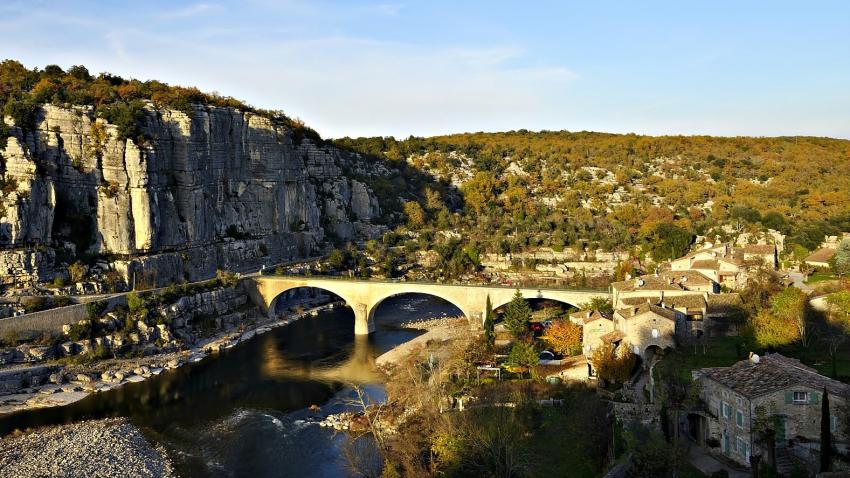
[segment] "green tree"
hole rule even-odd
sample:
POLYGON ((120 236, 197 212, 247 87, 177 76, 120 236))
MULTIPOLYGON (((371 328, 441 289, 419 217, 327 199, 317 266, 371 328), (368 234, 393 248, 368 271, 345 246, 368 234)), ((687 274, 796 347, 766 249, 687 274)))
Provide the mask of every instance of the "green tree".
POLYGON ((333 269, 338 271, 347 268, 348 262, 347 252, 344 250, 338 248, 334 248, 330 253, 328 257, 328 263, 333 269))
POLYGON ((94 301, 86 304, 86 308, 87 312, 89 318, 97 318, 103 314, 107 307, 107 303, 103 301, 94 301))
POLYGON ((611 299, 603 297, 594 297, 588 302, 582 305, 582 310, 597 310, 603 313, 609 314, 613 314, 613 307, 611 299))
POLYGON ((520 367, 525 367, 531 371, 539 362, 539 357, 537 352, 534 348, 532 344, 525 341, 516 341, 513 345, 506 361, 509 365, 520 367))
POLYGON ((488 294, 486 299, 485 312, 484 325, 483 323, 485 341, 488 347, 491 349, 495 346, 494 315, 491 301, 488 294))
POLYGON ((809 330, 807 322, 807 314, 808 296, 803 292, 795 287, 788 287, 773 296, 771 300, 771 311, 783 324, 794 329, 797 337, 803 347, 807 347, 812 335, 809 330))
POLYGON ((666 222, 660 222, 653 227, 648 233, 644 235, 643 239, 646 250, 656 262, 673 259, 680 257, 686 253, 692 240, 692 236, 690 232, 674 224, 666 222))
POLYGON ((506 328, 517 338, 523 337, 528 334, 528 326, 532 312, 531 308, 518 289, 517 289, 511 301, 508 305, 503 319, 506 328))
POLYGON ((834 271, 838 274, 842 276, 850 273, 850 239, 846 239, 841 241, 832 259, 832 266, 834 271))

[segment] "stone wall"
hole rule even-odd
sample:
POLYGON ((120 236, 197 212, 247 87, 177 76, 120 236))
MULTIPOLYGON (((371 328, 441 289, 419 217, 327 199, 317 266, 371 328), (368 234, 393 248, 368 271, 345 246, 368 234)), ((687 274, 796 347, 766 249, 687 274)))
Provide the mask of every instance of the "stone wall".
MULTIPOLYGON (((88 317, 86 304, 76 304, 38 312, 0 319, 0 338, 10 333, 14 333, 20 336, 27 336, 34 335, 44 332, 61 332, 63 325, 76 323, 88 317)), ((119 304, 126 304, 126 297, 123 293, 108 299, 104 299, 108 304, 107 311, 119 304)))
POLYGON ((62 258, 73 257, 74 253, 110 254, 113 266, 130 281, 134 272, 155 286, 182 279, 194 280, 211 277, 217 268, 246 268, 304 257, 319 247, 330 232, 343 239, 369 238, 384 231, 371 222, 382 213, 376 197, 366 184, 344 176, 343 170, 355 170, 360 174, 385 174, 384 170, 364 171, 356 155, 298 138, 290 129, 263 117, 229 108, 195 106, 191 114, 147 107, 142 130, 148 139, 140 143, 119 138, 117 127, 95 118, 90 108, 65 109, 45 104, 36 132, 13 127, 5 149, 0 151, 5 163, 4 181, 14 186, 0 197, 0 284, 20 286, 53 278, 55 252, 62 250, 62 258), (98 143, 91 131, 106 130, 107 140, 98 143))

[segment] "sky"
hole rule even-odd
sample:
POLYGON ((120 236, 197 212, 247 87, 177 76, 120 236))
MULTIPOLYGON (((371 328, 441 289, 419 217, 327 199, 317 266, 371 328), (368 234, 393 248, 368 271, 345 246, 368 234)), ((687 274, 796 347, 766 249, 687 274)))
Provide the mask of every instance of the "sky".
POLYGON ((256 107, 281 110, 304 121, 325 137, 360 136, 426 136, 456 132, 526 130, 585 130, 640 134, 783 135, 808 135, 850 138, 850 1, 808 1, 540 1, 331 1, 273 0, 217 1, 80 1, 0 0, 0 58, 14 58, 29 67, 85 65, 94 73, 106 71, 126 78, 155 79, 239 98, 256 107))

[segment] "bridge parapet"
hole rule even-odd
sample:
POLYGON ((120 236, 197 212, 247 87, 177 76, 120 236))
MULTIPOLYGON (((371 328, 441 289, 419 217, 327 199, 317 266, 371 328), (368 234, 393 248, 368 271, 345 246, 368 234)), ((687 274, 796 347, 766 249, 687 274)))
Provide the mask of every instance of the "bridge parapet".
POLYGON ((596 297, 610 298, 608 291, 599 291, 541 288, 515 287, 399 281, 348 280, 336 278, 305 276, 261 276, 247 278, 243 280, 250 296, 265 313, 273 313, 276 299, 283 293, 289 290, 302 287, 308 287, 322 289, 338 295, 355 311, 355 334, 367 334, 374 331, 374 312, 383 300, 403 293, 414 293, 432 295, 447 301, 457 307, 472 324, 482 321, 488 295, 494 309, 510 302, 517 289, 526 298, 550 299, 578 306, 587 302, 596 297))

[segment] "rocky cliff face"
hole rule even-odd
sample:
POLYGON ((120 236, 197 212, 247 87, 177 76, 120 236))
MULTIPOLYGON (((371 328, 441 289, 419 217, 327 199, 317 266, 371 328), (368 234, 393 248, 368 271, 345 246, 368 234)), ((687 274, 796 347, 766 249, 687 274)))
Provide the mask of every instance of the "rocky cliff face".
POLYGON ((378 201, 368 186, 343 175, 343 169, 355 168, 356 157, 327 145, 317 145, 267 118, 229 108, 195 106, 192 113, 146 108, 143 131, 148 139, 140 143, 119 138, 117 127, 95 118, 87 108, 64 109, 45 104, 36 132, 14 128, 1 154, 5 168, 0 213, 0 284, 21 285, 50 279, 75 257, 85 253, 104 256, 107 268, 118 272, 128 281, 143 279, 154 284, 211 277, 217 268, 243 270, 315 254, 330 234, 347 240, 380 235, 382 228, 373 224, 380 212, 378 201))

